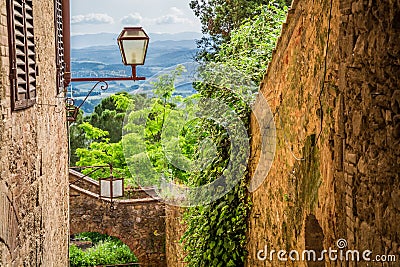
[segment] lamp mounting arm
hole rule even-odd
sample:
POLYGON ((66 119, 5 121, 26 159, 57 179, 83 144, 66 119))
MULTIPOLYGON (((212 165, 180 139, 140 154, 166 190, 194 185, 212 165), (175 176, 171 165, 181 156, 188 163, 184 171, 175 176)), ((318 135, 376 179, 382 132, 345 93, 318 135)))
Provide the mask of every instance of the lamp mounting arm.
POLYGON ((71 78, 71 82, 98 82, 117 81, 139 81, 147 79, 144 77, 137 77, 136 70, 136 65, 131 65, 132 69, 132 73, 130 77, 93 77, 75 78, 71 78))

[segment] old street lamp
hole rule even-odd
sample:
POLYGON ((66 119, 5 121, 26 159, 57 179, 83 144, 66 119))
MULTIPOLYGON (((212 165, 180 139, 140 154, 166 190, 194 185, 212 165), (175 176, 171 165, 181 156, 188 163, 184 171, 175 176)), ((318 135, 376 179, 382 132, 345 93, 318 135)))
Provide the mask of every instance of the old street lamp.
POLYGON ((114 210, 113 201, 114 199, 124 197, 124 178, 115 178, 113 175, 113 167, 111 163, 104 166, 83 166, 71 167, 71 169, 76 169, 80 170, 89 168, 92 170, 88 173, 80 177, 74 181, 69 184, 71 185, 77 182, 99 170, 103 170, 108 168, 110 171, 110 176, 107 178, 99 178, 99 199, 106 199, 110 200, 111 204, 110 210, 114 210))
POLYGON ((124 179, 122 178, 114 178, 113 175, 113 168, 111 164, 109 164, 110 172, 110 176, 109 178, 105 178, 99 179, 100 190, 99 195, 100 198, 105 198, 110 199, 111 205, 110 209, 114 211, 113 200, 115 198, 120 198, 124 196, 124 179))
MULTIPOLYGON (((149 37, 141 27, 125 27, 120 34, 117 40, 121 54, 123 64, 131 66, 132 70, 132 73, 130 77, 95 77, 71 78, 69 82, 91 82, 89 81, 97 82, 88 93, 87 95, 78 107, 75 108, 73 99, 69 98, 67 100, 67 110, 68 114, 67 121, 75 121, 78 111, 85 102, 97 85, 101 84, 100 90, 108 90, 108 85, 107 81, 134 81, 145 80, 145 77, 137 77, 136 72, 136 65, 144 65, 149 41, 149 37)), ((71 62, 67 62, 68 69, 71 62)))
POLYGON ((120 48, 123 64, 132 66, 132 75, 129 77, 105 77, 75 78, 71 78, 71 82, 77 82, 98 81, 102 82, 109 81, 127 81, 131 80, 135 81, 140 80, 145 80, 145 77, 136 77, 136 65, 144 65, 146 55, 149 41, 149 37, 141 27, 125 27, 120 34, 117 40, 120 48))
POLYGON ((113 197, 114 198, 118 198, 123 197, 124 193, 124 179, 122 178, 117 178, 113 177, 113 168, 111 164, 109 164, 110 172, 110 176, 109 178, 105 178, 99 179, 100 189, 100 195, 99 193, 100 198, 110 198, 112 202, 113 197))
POLYGON ((99 179, 100 185, 100 197, 103 198, 110 198, 110 199, 123 197, 124 193, 123 184, 123 178, 117 178, 111 177, 109 178, 99 179))
MULTIPOLYGON (((118 38, 118 43, 124 65, 128 65, 132 66, 132 76, 136 77, 136 65, 144 65, 147 50, 149 41, 149 37, 141 27, 125 27, 120 34, 118 38)), ((145 79, 142 77, 138 77, 136 78, 140 80, 145 79)))

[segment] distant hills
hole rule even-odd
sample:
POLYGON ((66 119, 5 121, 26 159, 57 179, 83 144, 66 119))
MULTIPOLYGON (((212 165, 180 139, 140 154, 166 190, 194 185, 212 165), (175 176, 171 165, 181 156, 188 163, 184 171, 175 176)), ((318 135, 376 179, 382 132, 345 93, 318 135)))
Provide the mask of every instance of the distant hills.
MULTIPOLYGON (((103 46, 116 45, 117 41, 118 34, 112 33, 96 33, 98 34, 93 34, 75 35, 71 36, 71 47, 74 49, 78 49, 87 47, 98 46, 103 46)), ((202 35, 201 33, 193 32, 184 32, 180 33, 171 34, 167 33, 149 33, 150 42, 165 41, 174 41, 191 40, 200 39, 202 35)))
MULTIPOLYGON (((131 72, 131 68, 123 65, 119 49, 116 41, 117 35, 108 33, 101 33, 97 34, 92 34, 71 36, 71 67, 72 77, 107 77, 130 76, 131 72)), ((194 62, 194 57, 197 51, 195 39, 200 38, 202 34, 189 32, 177 34, 149 34, 151 39, 147 53, 145 65, 137 67, 137 76, 145 76, 148 80, 159 72, 183 63, 194 62)), ((104 92, 97 88, 87 102, 82 108, 85 113, 91 113, 96 105, 105 97, 113 93, 120 91, 148 93, 150 89, 149 82, 109 82, 109 89, 104 92)), ((95 83, 83 83, 74 83, 69 93, 76 99, 75 104, 79 105, 83 98, 95 83)), ((186 80, 184 86, 177 86, 177 94, 184 96, 191 95, 194 91, 190 84, 186 80)))

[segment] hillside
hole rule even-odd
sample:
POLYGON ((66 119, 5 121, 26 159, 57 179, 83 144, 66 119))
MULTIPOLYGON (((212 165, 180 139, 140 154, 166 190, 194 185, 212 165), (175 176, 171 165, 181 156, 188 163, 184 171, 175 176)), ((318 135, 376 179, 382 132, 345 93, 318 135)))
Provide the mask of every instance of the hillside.
MULTIPOLYGON (((117 41, 118 34, 114 33, 98 33, 96 34, 91 34, 75 35, 71 36, 71 47, 77 49, 85 48, 95 46, 92 44, 98 44, 98 46, 107 46, 116 44, 116 39, 117 41)), ((167 41, 173 40, 175 41, 200 39, 202 35, 201 33, 193 32, 183 32, 181 33, 177 33, 173 34, 167 33, 149 33, 150 42, 167 41)))
MULTIPOLYGON (((115 40, 117 36, 112 36, 112 34, 99 34, 95 35, 73 36, 72 40, 71 61, 71 69, 72 77, 106 77, 131 76, 131 68, 122 64, 119 48, 115 40), (97 46, 84 47, 84 44, 96 43, 95 38, 100 38, 97 46), (110 45, 104 45, 112 41, 115 43, 110 45)), ((188 40, 166 40, 172 38, 194 37, 194 34, 188 33, 183 33, 179 35, 155 34, 149 45, 146 58, 145 65, 137 67, 137 76, 145 76, 148 80, 153 76, 162 71, 182 63, 193 62, 196 51, 196 44, 194 39, 188 40)), ((96 89, 82 108, 85 113, 91 113, 95 105, 99 103, 101 99, 113 93, 120 91, 126 91, 132 93, 142 85, 141 92, 149 90, 148 81, 140 82, 126 81, 128 82, 109 82, 109 89, 105 92, 96 89)), ((76 99, 75 105, 79 105, 83 98, 95 83, 83 83, 74 83, 69 93, 76 99)), ((193 93, 193 89, 186 85, 178 88, 177 93, 184 96, 193 93)))

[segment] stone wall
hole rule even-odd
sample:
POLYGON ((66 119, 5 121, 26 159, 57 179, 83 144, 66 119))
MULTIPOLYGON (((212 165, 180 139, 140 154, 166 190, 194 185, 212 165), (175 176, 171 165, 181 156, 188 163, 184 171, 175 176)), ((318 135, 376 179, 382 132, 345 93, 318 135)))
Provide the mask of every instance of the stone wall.
MULTIPOLYGON (((337 249, 336 242, 340 237, 347 240, 347 249, 372 250, 374 256, 378 254, 394 254, 399 257, 399 222, 400 128, 400 5, 399 1, 328 1, 294 0, 261 89, 274 114, 277 128, 277 149, 271 169, 262 186, 252 194, 253 208, 249 221, 247 266, 270 266, 269 253, 273 250, 297 250, 312 249, 318 252, 328 248, 337 249), (257 253, 267 246, 268 250, 267 260, 257 260, 257 253)), ((252 117, 252 157, 250 163, 250 174, 254 173, 257 166, 268 166, 268 162, 260 162, 260 126, 252 117)), ((274 266, 325 266, 323 262, 277 262, 276 253, 273 258, 274 266)), ((343 266, 344 262, 328 262, 328 266, 343 266)), ((381 263, 369 263, 369 266, 381 266, 381 263)), ((356 266, 354 262, 349 262, 350 266, 356 266)))
POLYGON ((139 260, 140 266, 154 266, 161 267, 166 266, 165 247, 165 208, 164 203, 150 197, 135 199, 117 199, 113 200, 113 209, 111 209, 111 202, 107 199, 100 199, 98 194, 99 190, 98 182, 87 178, 80 179, 83 175, 71 170, 70 175, 71 186, 70 187, 70 235, 85 232, 96 232, 116 237, 129 246, 139 260))
POLYGON ((68 266, 68 173, 67 131, 63 100, 56 95, 55 39, 54 22, 54 0, 34 0, 34 23, 36 55, 38 69, 37 82, 37 104, 27 109, 18 111, 11 111, 11 99, 8 39, 6 0, 0 0, 0 162, 0 266, 68 266))
POLYGON ((186 254, 183 248, 183 245, 180 241, 182 237, 186 230, 186 225, 183 220, 183 216, 185 209, 180 207, 170 206, 166 206, 166 250, 167 266, 176 267, 182 267, 187 266, 184 259, 186 254))
POLYGON ((393 254, 400 255, 400 223, 400 149, 400 1, 380 1, 368 3, 361 1, 342 1, 341 6, 340 45, 338 93, 341 99, 336 122, 336 131, 340 138, 335 146, 336 152, 343 152, 336 162, 334 178, 337 182, 336 202, 338 219, 337 234, 345 237, 359 249, 371 248, 379 254, 393 254))

